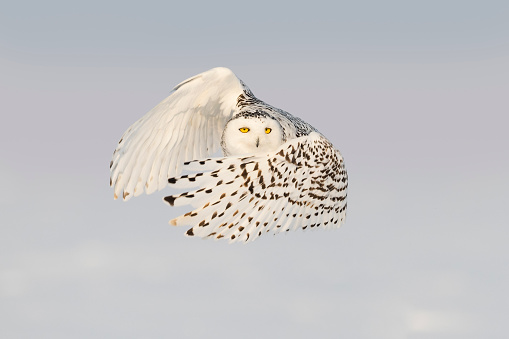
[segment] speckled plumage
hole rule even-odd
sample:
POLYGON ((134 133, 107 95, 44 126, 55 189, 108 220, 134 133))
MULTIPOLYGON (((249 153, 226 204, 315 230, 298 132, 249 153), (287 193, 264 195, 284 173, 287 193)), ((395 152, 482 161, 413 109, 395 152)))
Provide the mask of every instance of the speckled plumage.
POLYGON ((139 195, 145 186, 147 193, 163 188, 167 182, 176 188, 195 188, 187 192, 168 196, 164 200, 171 205, 193 205, 194 210, 170 221, 173 226, 188 225, 187 235, 218 239, 225 238, 231 241, 251 241, 265 233, 278 233, 291 230, 339 227, 345 221, 347 202, 347 174, 341 155, 326 138, 310 125, 286 112, 267 104, 256 98, 245 84, 225 68, 216 68, 196 76, 179 84, 169 97, 131 127, 124 135, 115 151, 111 165, 110 185, 115 188, 115 197, 122 195, 126 201, 131 195, 139 195), (226 133, 229 123, 234 124, 234 119, 253 119, 253 123, 276 120, 281 129, 281 141, 275 148, 256 153, 232 155, 224 138, 231 138, 231 132, 226 133), (226 157, 202 159, 213 154, 220 145, 226 157), (199 173, 180 176, 182 169, 194 171, 199 173), (166 173, 165 183, 160 183, 166 173), (200 115, 206 118, 197 119, 200 115))

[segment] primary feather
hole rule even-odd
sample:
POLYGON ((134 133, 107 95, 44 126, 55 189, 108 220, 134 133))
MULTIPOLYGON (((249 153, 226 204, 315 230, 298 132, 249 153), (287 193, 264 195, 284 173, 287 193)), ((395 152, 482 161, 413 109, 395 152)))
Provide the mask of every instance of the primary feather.
POLYGON ((237 112, 236 99, 243 91, 243 87, 239 79, 229 70, 225 68, 216 68, 186 80, 175 87, 170 95, 129 128, 122 137, 113 155, 111 166, 111 184, 114 188, 115 197, 123 196, 124 200, 128 200, 132 195, 142 194, 142 190, 133 191, 139 181, 148 194, 166 187, 168 177, 178 175, 181 171, 182 162, 194 159, 196 155, 200 157, 212 155, 220 148, 220 142, 218 136, 230 118, 237 112), (195 142, 197 138, 191 139, 195 135, 199 136, 199 142, 195 142))

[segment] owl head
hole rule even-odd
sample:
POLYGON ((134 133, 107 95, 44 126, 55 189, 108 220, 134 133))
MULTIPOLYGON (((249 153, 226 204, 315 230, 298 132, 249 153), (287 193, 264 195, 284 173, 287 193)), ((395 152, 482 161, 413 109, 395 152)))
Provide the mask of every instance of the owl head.
POLYGON ((243 114, 233 118, 227 123, 223 132, 221 144, 224 152, 226 156, 262 153, 266 153, 275 150, 284 143, 284 135, 283 130, 279 122, 266 113, 258 113, 253 113, 243 114))

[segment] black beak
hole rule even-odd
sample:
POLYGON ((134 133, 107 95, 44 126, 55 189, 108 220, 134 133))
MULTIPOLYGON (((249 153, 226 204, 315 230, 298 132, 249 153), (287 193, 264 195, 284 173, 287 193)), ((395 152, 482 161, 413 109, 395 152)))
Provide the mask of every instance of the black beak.
POLYGON ((257 138, 256 143, 256 147, 260 146, 259 145, 259 138, 257 138))

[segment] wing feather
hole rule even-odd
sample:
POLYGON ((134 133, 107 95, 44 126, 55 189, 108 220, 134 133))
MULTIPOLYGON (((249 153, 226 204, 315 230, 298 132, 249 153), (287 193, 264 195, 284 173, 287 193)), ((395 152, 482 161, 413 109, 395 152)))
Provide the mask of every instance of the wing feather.
POLYGON ((110 183, 114 188, 115 197, 122 196, 126 201, 132 196, 140 195, 143 190, 149 194, 166 186, 168 177, 180 175, 182 163, 195 159, 210 156, 219 149, 222 130, 228 120, 238 112, 237 97, 242 94, 245 87, 229 68, 215 68, 183 81, 177 85, 170 95, 129 128, 123 135, 113 155, 110 167, 110 183))
POLYGON ((319 133, 314 132, 307 136, 293 139, 284 144, 277 150, 266 155, 256 155, 239 158, 235 157, 210 159, 187 163, 186 167, 213 170, 169 179, 169 182, 181 187, 200 187, 195 190, 166 197, 165 201, 172 205, 180 205, 191 204, 196 209, 170 221, 175 226, 186 225, 192 226, 186 234, 192 236, 209 237, 217 239, 226 238, 231 242, 240 241, 251 241, 267 232, 277 233, 298 229, 338 227, 344 223, 346 214, 347 176, 342 157, 332 144, 319 133))

